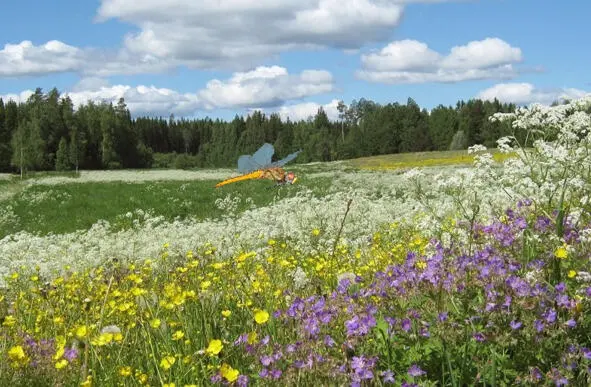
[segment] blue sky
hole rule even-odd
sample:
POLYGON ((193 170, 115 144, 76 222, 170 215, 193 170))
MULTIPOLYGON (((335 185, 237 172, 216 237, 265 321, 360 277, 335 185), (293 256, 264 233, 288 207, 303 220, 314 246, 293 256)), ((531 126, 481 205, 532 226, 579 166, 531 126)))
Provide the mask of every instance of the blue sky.
POLYGON ((336 101, 343 100, 346 104, 363 97, 380 103, 405 102, 410 96, 423 107, 431 108, 439 104, 452 105, 459 99, 492 98, 523 104, 534 102, 549 103, 562 96, 579 97, 591 90, 591 54, 585 33, 591 2, 576 0, 472 0, 457 1, 433 0, 262 0, 255 2, 240 0, 158 0, 46 1, 21 0, 5 5, 0 20, 0 97, 24 100, 38 86, 47 91, 55 86, 78 104, 90 99, 115 101, 123 95, 133 115, 165 115, 232 118, 235 113, 244 114, 255 108, 294 119, 305 118, 322 105, 332 118, 336 118, 336 101))

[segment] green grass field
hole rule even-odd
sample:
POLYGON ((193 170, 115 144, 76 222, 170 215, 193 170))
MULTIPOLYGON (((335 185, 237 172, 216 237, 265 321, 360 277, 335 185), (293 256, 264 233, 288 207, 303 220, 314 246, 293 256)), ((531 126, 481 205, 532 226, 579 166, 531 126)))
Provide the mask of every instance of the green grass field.
MULTIPOLYGON (((332 177, 344 171, 369 170, 385 171, 409 169, 415 167, 469 165, 474 158, 465 151, 449 151, 445 152, 425 152, 375 156, 331 163, 296 164, 287 169, 297 172, 298 181, 294 186, 277 187, 269 180, 241 182, 217 189, 213 187, 218 180, 172 180, 128 182, 123 181, 79 182, 75 173, 41 172, 28 174, 22 181, 18 176, 0 180, 0 205, 10 205, 13 213, 18 221, 0 222, 0 238, 19 231, 24 231, 41 235, 66 233, 89 228, 99 220, 105 220, 116 225, 115 229, 124 229, 132 225, 122 216, 139 208, 169 220, 190 218, 197 219, 214 219, 224 215, 224 210, 217 207, 215 203, 230 194, 253 199, 247 204, 242 201, 237 209, 238 214, 252 205, 259 207, 267 205, 274 200, 293 196, 305 189, 311 189, 317 197, 324 195, 331 184, 332 177), (49 177, 63 177, 72 179, 72 183, 49 184, 28 184, 33 180, 49 177), (323 177, 313 177, 320 172, 323 177)), ((494 153, 495 159, 502 160, 506 155, 494 153)))
MULTIPOLYGON (((326 179, 318 178, 309 179, 303 174, 295 185, 290 187, 277 187, 269 180, 243 182, 216 189, 214 180, 138 182, 94 182, 48 185, 32 185, 25 188, 26 182, 22 182, 17 179, 10 181, 0 181, 0 189, 4 191, 6 198, 0 201, 2 205, 11 205, 13 213, 18 217, 18 223, 0 224, 0 238, 19 231, 23 231, 43 235, 50 233, 58 234, 71 232, 82 229, 87 229, 99 220, 105 220, 118 226, 115 228, 123 229, 130 226, 121 216, 137 209, 148 211, 167 220, 191 218, 197 219, 216 218, 224 215, 224 211, 215 205, 216 200, 224 198, 229 194, 253 199, 251 203, 257 206, 265 206, 275 199, 280 199, 296 195, 302 189, 309 188, 321 196, 331 182, 326 179)), ((237 209, 238 213, 248 208, 246 202, 241 202, 237 209)))

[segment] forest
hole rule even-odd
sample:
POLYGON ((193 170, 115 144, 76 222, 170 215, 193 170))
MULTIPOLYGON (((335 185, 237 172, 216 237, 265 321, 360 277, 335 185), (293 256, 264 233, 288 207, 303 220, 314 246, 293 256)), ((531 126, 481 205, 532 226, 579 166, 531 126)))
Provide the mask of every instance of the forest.
POLYGON ((299 121, 283 120, 277 113, 267 114, 257 110, 245 117, 237 115, 230 121, 208 118, 190 119, 170 117, 132 117, 124 99, 120 98, 117 103, 89 101, 75 109, 71 99, 54 88, 45 94, 40 87, 25 102, 5 101, 0 98, 0 172, 39 171, 62 171, 86 169, 233 167, 239 154, 253 153, 264 142, 273 143, 279 158, 298 149, 303 149, 297 162, 330 161, 392 153, 463 149, 477 143, 493 148, 497 139, 511 130, 508 124, 488 121, 488 117, 497 112, 514 112, 516 105, 476 99, 458 101, 455 106, 438 105, 430 111, 421 107, 410 97, 404 105, 397 102, 382 104, 366 99, 353 100, 348 106, 342 101, 338 105, 339 119, 332 122, 321 107, 314 116, 299 121))

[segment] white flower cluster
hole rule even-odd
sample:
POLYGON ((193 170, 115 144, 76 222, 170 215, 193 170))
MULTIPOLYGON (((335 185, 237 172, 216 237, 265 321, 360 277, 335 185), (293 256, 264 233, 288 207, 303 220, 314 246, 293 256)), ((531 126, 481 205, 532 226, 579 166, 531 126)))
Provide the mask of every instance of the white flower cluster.
MULTIPOLYGON (((162 217, 142 211, 123 215, 117 222, 132 222, 131 227, 120 227, 101 220, 88 230, 60 235, 37 236, 22 232, 0 239, 0 278, 17 267, 38 264, 45 275, 69 265, 75 268, 98 265, 114 258, 127 261, 158 257, 164 243, 168 243, 171 253, 185 254, 187 250, 195 250, 208 243, 215 246, 220 259, 245 249, 260 250, 269 238, 284 238, 303 252, 330 251, 342 221, 348 201, 352 202, 339 242, 353 248, 368 249, 368 238, 381 226, 395 221, 418 226, 426 238, 437 235, 450 242, 452 236, 439 234, 442 225, 450 220, 481 221, 497 215, 523 198, 530 199, 550 212, 559 207, 563 200, 571 201, 570 217, 577 220, 588 210, 591 175, 591 137, 589 111, 591 100, 580 100, 554 107, 534 105, 511 114, 496 114, 492 120, 511 120, 515 131, 525 131, 533 142, 526 148, 520 148, 516 141, 516 136, 499 139, 500 151, 516 153, 517 157, 507 159, 504 164, 496 163, 483 145, 471 147, 470 152, 475 154, 474 168, 453 166, 413 169, 403 174, 377 171, 349 171, 340 163, 331 163, 323 170, 315 166, 309 175, 330 179, 331 185, 324 197, 302 188, 294 197, 284 198, 276 197, 269 206, 255 208, 250 198, 226 196, 214 204, 228 214, 220 219, 167 221, 162 217), (315 227, 322 230, 319 236, 311 232, 315 227), (242 212, 236 211, 240 208, 248 208, 242 212)), ((212 179, 225 179, 231 171, 123 171, 83 173, 79 179, 51 178, 31 180, 31 184, 46 184, 69 181, 134 181, 212 179)), ((5 210, 0 219, 12 219, 9 210, 5 210)), ((294 281, 303 282, 303 278, 294 272, 294 281)), ((456 230, 455 238, 463 235, 456 230)), ((586 233, 582 238, 591 239, 586 233)))

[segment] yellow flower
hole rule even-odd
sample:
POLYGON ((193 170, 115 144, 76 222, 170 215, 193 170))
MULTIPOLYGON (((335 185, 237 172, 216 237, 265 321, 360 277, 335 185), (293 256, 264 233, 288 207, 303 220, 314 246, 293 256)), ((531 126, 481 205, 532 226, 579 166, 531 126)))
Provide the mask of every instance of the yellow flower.
POLYGON ((150 326, 155 329, 160 327, 161 323, 161 320, 157 318, 150 320, 150 326))
POLYGON ((16 322, 15 316, 9 315, 7 316, 6 316, 2 325, 5 326, 9 327, 13 326, 16 322))
POLYGON ((88 330, 86 326, 84 324, 83 326, 76 327, 75 334, 79 339, 82 339, 86 337, 88 333, 88 330))
POLYGON ((557 248, 554 252, 555 257, 559 259, 566 259, 568 256, 568 252, 565 246, 560 246, 562 247, 557 248))
POLYGON ((139 376, 136 372, 136 376, 140 384, 146 384, 148 380, 148 375, 144 373, 140 373, 139 376))
POLYGON ((98 346, 103 346, 109 344, 113 339, 113 334, 109 332, 104 332, 106 333, 101 333, 98 338, 91 341, 91 344, 98 346))
POLYGON ((60 369, 62 369, 68 365, 68 361, 65 359, 61 359, 55 363, 55 368, 59 370, 60 369))
POLYGON ((221 312, 222 316, 227 318, 228 317, 233 313, 229 310, 225 310, 221 312))
POLYGON ((423 270, 424 270, 427 266, 426 262, 422 261, 417 261, 415 265, 418 269, 423 270))
POLYGON ((570 278, 574 278, 577 274, 578 273, 574 270, 570 270, 568 273, 568 277, 570 278))
POLYGON ((238 370, 234 369, 229 365, 225 363, 220 367, 220 372, 221 376, 225 378, 228 382, 232 382, 236 381, 239 375, 240 374, 238 370))
POLYGON ((214 339, 210 341, 208 346, 206 350, 207 353, 213 355, 218 355, 221 351, 223 347, 221 340, 214 339))
POLYGON ((180 330, 176 330, 172 336, 172 339, 176 341, 182 339, 184 336, 184 332, 180 330))
POLYGON ((22 347, 23 346, 17 345, 19 346, 14 346, 9 349, 8 354, 9 358, 14 361, 21 361, 25 359, 26 359, 26 355, 22 347))
POLYGON ((269 319, 269 314, 267 311, 261 310, 256 310, 254 316, 255 322, 258 324, 262 324, 266 323, 269 319))
POLYGON ((131 367, 129 366, 119 367, 119 375, 123 376, 124 377, 130 376, 132 372, 131 371, 131 367))
POLYGON ((320 234, 320 230, 317 228, 316 228, 312 230, 312 234, 315 236, 318 236, 320 234))
POLYGON ((92 385, 92 376, 90 375, 88 375, 85 381, 80 384, 80 387, 91 387, 92 385))
POLYGON ((251 345, 256 343, 257 341, 257 333, 253 331, 254 332, 250 332, 247 337, 247 343, 251 345))
POLYGON ((165 370, 167 370, 175 363, 176 359, 174 356, 169 356, 171 355, 167 356, 166 356, 161 359, 160 366, 161 367, 165 370))
POLYGON ((167 383, 163 384, 163 387, 175 387, 175 383, 173 382, 169 383, 167 383))
POLYGON ((201 283, 201 289, 204 291, 210 287, 211 285, 211 281, 207 280, 201 283))

